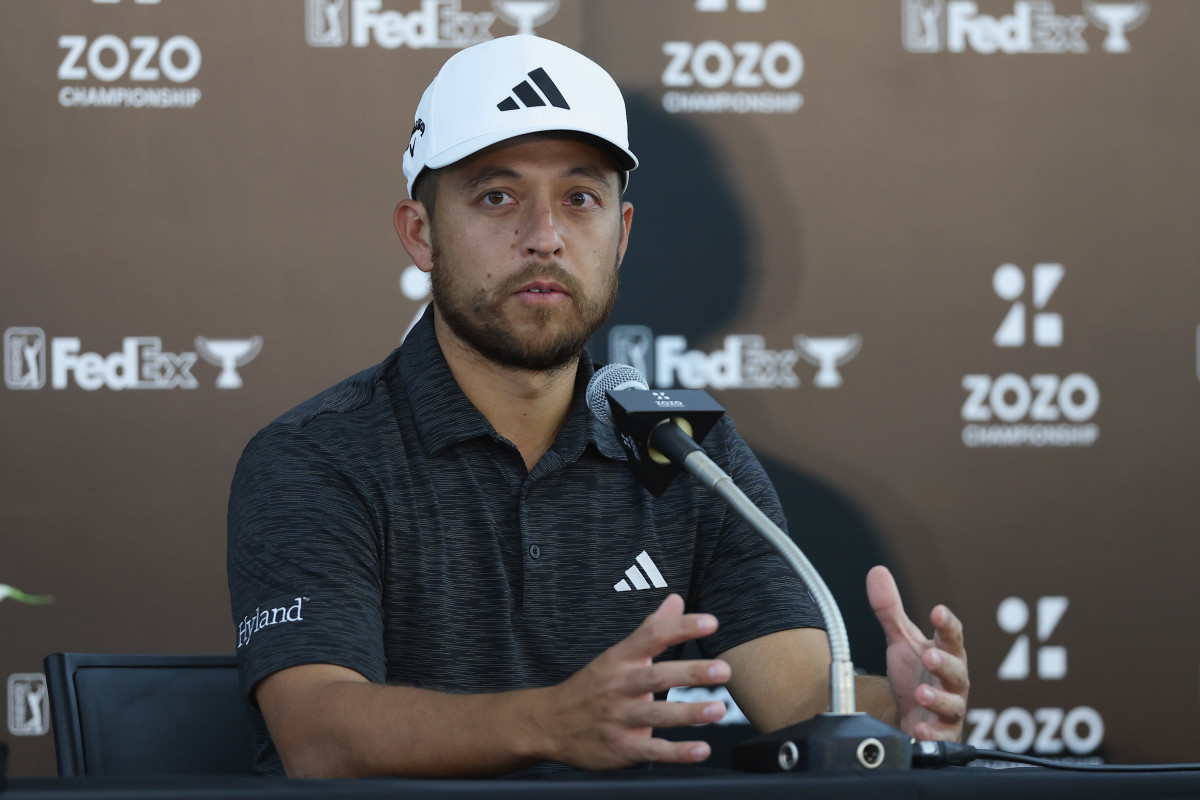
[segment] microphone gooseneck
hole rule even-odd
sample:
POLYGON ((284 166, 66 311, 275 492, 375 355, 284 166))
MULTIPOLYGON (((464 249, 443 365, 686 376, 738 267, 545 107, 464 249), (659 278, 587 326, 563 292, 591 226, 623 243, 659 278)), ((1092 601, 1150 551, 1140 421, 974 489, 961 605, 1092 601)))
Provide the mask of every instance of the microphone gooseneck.
MULTIPOLYGON (((681 467, 722 499, 769 543, 807 586, 827 626, 831 649, 831 712, 835 714, 855 714, 854 673, 844 621, 832 594, 816 569, 795 543, 756 506, 689 436, 670 421, 672 417, 686 412, 662 410, 662 418, 645 441, 635 441, 639 450, 661 452, 673 463, 681 467)), ((615 395, 629 390, 650 391, 639 371, 629 365, 610 364, 596 371, 589 383, 586 392, 587 403, 594 416, 607 427, 614 427, 615 423, 610 404, 620 402, 615 395)), ((629 435, 617 425, 618 433, 629 435)))
POLYGON ((830 685, 830 712, 745 741, 733 747, 733 769, 760 772, 861 772, 912 768, 913 742, 907 734, 855 710, 855 677, 844 620, 829 588, 797 545, 732 482, 699 445, 725 411, 706 392, 694 390, 649 390, 640 373, 628 366, 618 364, 599 369, 587 388, 588 405, 601 423, 613 427, 629 457, 628 465, 642 485, 659 497, 681 468, 726 502, 728 507, 764 538, 806 586, 825 622, 831 648, 830 685))

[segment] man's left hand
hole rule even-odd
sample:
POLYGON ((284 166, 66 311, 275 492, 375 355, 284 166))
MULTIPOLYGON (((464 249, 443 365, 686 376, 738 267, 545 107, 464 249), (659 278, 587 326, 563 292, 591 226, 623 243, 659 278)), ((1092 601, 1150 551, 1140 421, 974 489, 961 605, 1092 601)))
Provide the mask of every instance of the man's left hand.
POLYGON ((929 615, 934 628, 933 640, 928 639, 906 614, 894 579, 885 567, 877 566, 867 574, 867 589, 870 603, 886 634, 888 679, 897 704, 900 727, 908 734, 922 740, 960 740, 966 711, 969 683, 961 622, 945 605, 937 605, 929 615))

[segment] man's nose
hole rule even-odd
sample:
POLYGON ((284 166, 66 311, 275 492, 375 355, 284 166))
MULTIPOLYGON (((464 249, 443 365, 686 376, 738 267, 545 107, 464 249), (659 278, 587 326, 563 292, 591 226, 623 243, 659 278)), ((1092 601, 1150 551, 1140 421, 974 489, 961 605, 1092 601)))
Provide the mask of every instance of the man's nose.
POLYGON ((564 245, 560 230, 561 222, 556 215, 556 209, 552 203, 538 200, 527 204, 527 211, 522 220, 521 245, 525 255, 554 256, 561 256, 564 245))

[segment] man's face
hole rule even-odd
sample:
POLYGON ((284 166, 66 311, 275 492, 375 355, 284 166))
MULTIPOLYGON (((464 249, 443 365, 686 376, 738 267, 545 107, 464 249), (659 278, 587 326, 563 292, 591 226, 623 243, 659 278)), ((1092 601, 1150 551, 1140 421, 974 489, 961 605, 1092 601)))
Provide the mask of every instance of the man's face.
POLYGON ((492 362, 538 372, 570 365, 591 335, 606 321, 616 297, 618 268, 626 246, 632 206, 619 202, 619 176, 609 157, 599 148, 580 140, 537 135, 510 140, 440 171, 435 216, 432 222, 432 284, 435 309, 454 336, 492 362))

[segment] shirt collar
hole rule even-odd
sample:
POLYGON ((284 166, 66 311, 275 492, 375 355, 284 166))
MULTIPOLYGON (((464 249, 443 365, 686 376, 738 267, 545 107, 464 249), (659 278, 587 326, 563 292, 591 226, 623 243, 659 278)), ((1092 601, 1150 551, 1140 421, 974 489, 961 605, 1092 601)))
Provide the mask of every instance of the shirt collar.
MULTIPOLYGON (((433 326, 433 308, 431 303, 421 318, 411 329, 400 347, 397 359, 397 371, 389 378, 400 386, 392 394, 395 399, 407 395, 408 405, 424 449, 431 455, 436 455, 451 445, 478 437, 496 435, 493 427, 463 393, 450 371, 436 338, 433 326)), ((397 418, 402 418, 398 408, 397 418)))
MULTIPOLYGON (((407 395, 409 408, 426 452, 435 456, 452 445, 482 436, 499 437, 494 428, 461 390, 450 371, 434 332, 432 303, 408 334, 398 352, 396 372, 388 378, 400 391, 391 391, 394 398, 407 395)), ((625 461, 627 457, 613 429, 602 424, 587 410, 586 388, 595 368, 586 349, 581 356, 571 405, 565 422, 552 448, 568 461, 577 460, 588 443, 606 458, 625 461)))

